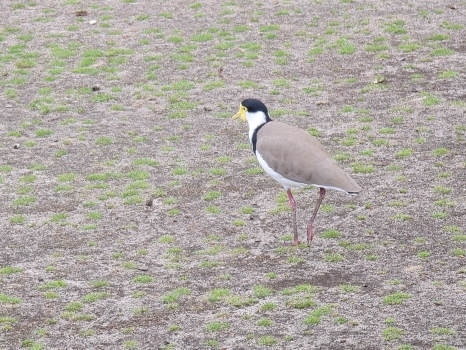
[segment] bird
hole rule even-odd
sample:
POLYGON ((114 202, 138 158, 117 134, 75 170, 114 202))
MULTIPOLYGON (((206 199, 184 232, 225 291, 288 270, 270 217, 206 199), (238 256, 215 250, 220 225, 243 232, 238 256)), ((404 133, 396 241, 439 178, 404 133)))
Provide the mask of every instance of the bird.
POLYGON ((246 99, 241 102, 239 110, 232 118, 247 121, 249 129, 248 134, 250 143, 253 151, 264 171, 284 187, 286 191, 292 212, 292 224, 294 236, 293 245, 300 245, 297 231, 296 214, 296 203, 291 191, 292 188, 301 188, 310 185, 319 188, 319 196, 313 213, 307 225, 307 242, 309 246, 313 238, 314 232, 314 223, 317 213, 328 189, 341 191, 351 195, 357 195, 363 190, 338 164, 325 149, 318 140, 307 132, 291 125, 272 120, 265 104, 257 99, 246 99))

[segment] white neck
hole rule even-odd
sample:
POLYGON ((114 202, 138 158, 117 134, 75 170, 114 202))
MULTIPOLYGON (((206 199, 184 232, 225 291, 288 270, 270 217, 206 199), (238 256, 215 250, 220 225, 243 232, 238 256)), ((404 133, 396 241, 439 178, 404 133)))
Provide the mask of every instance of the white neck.
POLYGON ((251 144, 252 142, 252 137, 256 129, 263 124, 266 123, 267 119, 266 115, 261 111, 257 111, 259 112, 246 112, 246 117, 249 127, 249 138, 251 144))

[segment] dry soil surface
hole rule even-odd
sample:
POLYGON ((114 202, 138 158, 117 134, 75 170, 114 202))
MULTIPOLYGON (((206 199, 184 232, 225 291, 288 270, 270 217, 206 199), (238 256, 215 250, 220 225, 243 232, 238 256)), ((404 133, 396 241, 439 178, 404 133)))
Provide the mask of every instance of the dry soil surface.
MULTIPOLYGON (((387 0, 238 1, 61 0, 1 1, 0 20, 0 349, 312 349, 466 349, 466 160, 465 156, 466 112, 466 2, 462 0, 387 0), (291 247, 291 217, 284 189, 261 170, 248 144, 246 124, 230 119, 244 97, 264 100, 275 119, 303 128, 318 138, 341 165, 364 189, 357 198, 329 191, 317 218, 313 245, 291 247)), ((305 241, 305 227, 318 195, 316 188, 295 191, 301 240, 305 241)))

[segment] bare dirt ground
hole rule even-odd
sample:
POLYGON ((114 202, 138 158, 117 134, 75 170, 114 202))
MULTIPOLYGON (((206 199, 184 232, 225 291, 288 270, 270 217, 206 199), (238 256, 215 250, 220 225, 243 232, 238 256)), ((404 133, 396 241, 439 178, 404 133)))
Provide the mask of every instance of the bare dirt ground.
MULTIPOLYGON (((83 0, 1 1, 0 20, 0 349, 263 349, 466 349, 466 159, 465 155, 466 115, 466 2, 457 0, 397 1, 351 0, 282 1, 249 2, 113 0, 89 2, 83 0), (242 99, 253 97, 266 102, 272 117, 312 132, 364 190, 357 198, 330 191, 316 220, 316 235, 311 246, 290 247, 291 219, 283 189, 261 170, 248 144, 246 124, 231 120, 242 99)), ((301 239, 305 240, 305 225, 317 197, 317 189, 295 191, 301 239)))

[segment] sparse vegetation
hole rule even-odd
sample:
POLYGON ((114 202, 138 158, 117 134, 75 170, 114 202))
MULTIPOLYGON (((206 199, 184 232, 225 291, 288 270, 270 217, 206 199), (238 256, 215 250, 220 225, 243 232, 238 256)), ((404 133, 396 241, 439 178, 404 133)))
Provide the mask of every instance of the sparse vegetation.
MULTIPOLYGON (((457 299, 465 290, 466 232, 463 224, 466 123, 462 59, 464 36, 464 1, 428 3, 350 0, 298 2, 157 2, 156 7, 140 0, 6 1, 0 35, 0 348, 111 348, 209 349, 238 348, 299 348, 331 346, 409 350, 420 346, 439 350, 461 348, 461 325, 447 320, 462 320, 457 299), (316 217, 312 245, 305 244, 307 224, 319 191, 311 186, 293 189, 297 210, 299 244, 294 245, 289 197, 264 171, 251 150, 246 123, 230 120, 242 99, 256 96, 268 104, 271 119, 296 126, 319 141, 339 164, 363 189, 357 198, 329 189, 316 217)), ((315 167, 332 165, 305 159, 315 167)), ((287 170, 299 172, 298 162, 287 170)))

